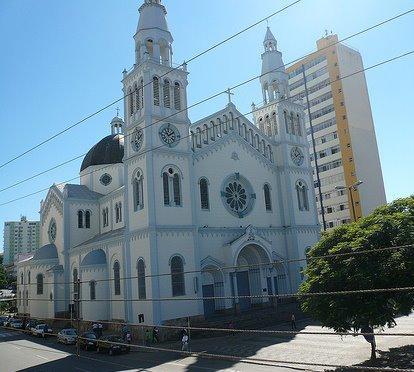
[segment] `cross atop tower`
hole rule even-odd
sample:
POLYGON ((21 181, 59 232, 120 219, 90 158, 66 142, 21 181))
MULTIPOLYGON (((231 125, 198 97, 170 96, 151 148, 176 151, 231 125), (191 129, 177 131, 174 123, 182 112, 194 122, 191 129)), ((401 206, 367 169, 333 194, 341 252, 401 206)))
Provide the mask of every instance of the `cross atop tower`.
POLYGON ((234 95, 234 93, 231 93, 231 91, 229 87, 225 92, 228 96, 228 102, 229 104, 232 103, 231 98, 232 95, 234 95))

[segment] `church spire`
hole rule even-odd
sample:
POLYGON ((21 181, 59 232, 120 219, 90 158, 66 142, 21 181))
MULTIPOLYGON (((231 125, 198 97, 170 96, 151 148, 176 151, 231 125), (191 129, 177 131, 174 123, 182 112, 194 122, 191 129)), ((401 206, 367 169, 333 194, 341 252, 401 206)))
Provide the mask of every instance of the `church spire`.
POLYGON ((173 39, 168 27, 166 16, 167 12, 165 6, 161 4, 161 0, 145 0, 139 9, 140 15, 136 33, 134 37, 136 46, 136 63, 139 64, 149 59, 160 64, 171 66, 172 52, 172 45, 173 39))
POLYGON ((262 71, 260 79, 261 85, 262 85, 263 99, 265 103, 278 99, 284 98, 289 96, 288 81, 288 76, 285 70, 281 52, 277 50, 277 41, 269 27, 268 26, 263 44, 264 46, 264 52, 261 57, 262 59, 262 71))

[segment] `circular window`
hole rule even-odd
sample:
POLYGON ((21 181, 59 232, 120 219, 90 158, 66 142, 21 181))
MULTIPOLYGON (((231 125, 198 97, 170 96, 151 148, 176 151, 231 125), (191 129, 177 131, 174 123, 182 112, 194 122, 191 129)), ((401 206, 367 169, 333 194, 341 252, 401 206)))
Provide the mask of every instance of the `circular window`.
POLYGON ((107 173, 103 174, 100 178, 100 181, 102 185, 107 186, 111 183, 112 179, 112 177, 107 173))
POLYGON ((227 210, 232 214, 240 218, 242 218, 248 214, 249 214, 253 207, 254 201, 256 197, 250 184, 248 180, 236 173, 234 175, 227 177, 223 184, 221 194, 223 203, 227 210))
POLYGON ((57 229, 56 223, 54 219, 51 219, 49 226, 48 232, 49 238, 50 243, 54 243, 56 239, 57 229))

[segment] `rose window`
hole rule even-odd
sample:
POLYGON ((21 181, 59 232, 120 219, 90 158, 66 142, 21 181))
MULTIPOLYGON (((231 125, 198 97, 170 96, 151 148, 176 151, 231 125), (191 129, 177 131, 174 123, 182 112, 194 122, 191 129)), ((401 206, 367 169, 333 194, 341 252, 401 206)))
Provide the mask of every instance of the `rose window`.
POLYGON ((242 218, 250 212, 253 206, 255 195, 252 191, 252 188, 249 182, 244 177, 237 173, 228 177, 223 184, 221 194, 223 203, 227 210, 232 214, 240 218, 242 218))

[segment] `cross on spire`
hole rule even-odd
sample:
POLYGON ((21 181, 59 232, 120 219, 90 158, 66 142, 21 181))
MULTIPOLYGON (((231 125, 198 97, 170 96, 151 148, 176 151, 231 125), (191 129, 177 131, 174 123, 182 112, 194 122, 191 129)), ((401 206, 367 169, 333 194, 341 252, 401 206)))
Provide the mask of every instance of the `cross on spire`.
POLYGON ((231 101, 231 96, 235 94, 233 92, 232 94, 230 88, 229 88, 225 91, 228 96, 228 102, 229 104, 233 101, 231 101))
POLYGON ((120 110, 118 106, 116 109, 116 114, 117 118, 119 116, 119 112, 120 110))

